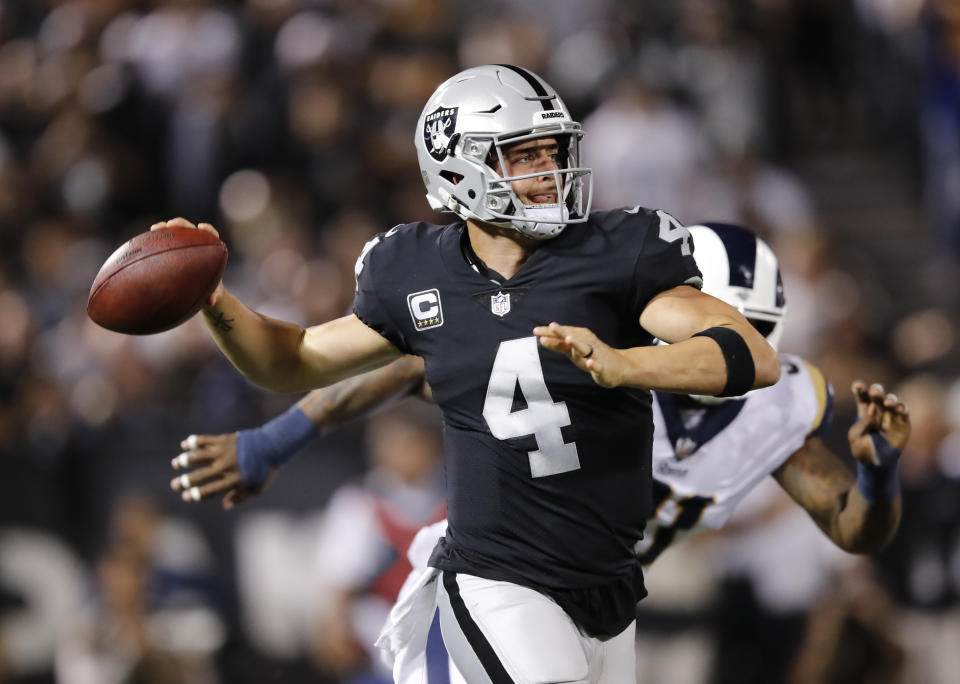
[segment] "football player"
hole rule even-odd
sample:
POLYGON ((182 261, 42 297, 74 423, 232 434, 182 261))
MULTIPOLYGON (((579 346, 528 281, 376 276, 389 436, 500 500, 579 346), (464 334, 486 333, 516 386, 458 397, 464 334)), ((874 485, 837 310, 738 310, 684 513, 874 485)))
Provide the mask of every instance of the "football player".
MULTIPOLYGON (((643 538, 635 548, 645 564, 653 561, 668 545, 696 529, 721 527, 740 500, 762 479, 771 474, 838 547, 857 554, 880 550, 896 531, 901 510, 896 462, 909 436, 910 424, 906 407, 880 386, 856 382, 853 387, 859 418, 848 434, 856 475, 819 438, 830 417, 833 390, 817 368, 797 356, 783 354, 780 362, 785 371, 777 385, 725 400, 654 392, 654 509, 643 538)), ((180 444, 185 451, 172 461, 175 469, 200 466, 187 477, 179 476, 170 483, 175 490, 198 485, 202 499, 223 495, 225 509, 262 490, 262 483, 246 481, 250 460, 282 463, 320 431, 329 430, 409 396, 431 399, 420 358, 407 356, 389 366, 309 394, 289 411, 304 415, 300 432, 277 431, 284 419, 276 419, 262 427, 231 434, 190 436, 180 444)), ((751 323, 776 347, 782 335, 786 305, 776 257, 765 243, 745 229, 723 224, 690 227, 696 246, 696 261, 703 275, 703 291, 738 306, 751 323)), ((441 525, 424 534, 428 547, 444 532, 441 525)), ((427 559, 422 554, 412 554, 423 568, 427 559)))
MULTIPOLYGON (((664 212, 635 208, 589 212, 590 170, 579 164, 580 128, 554 90, 536 75, 519 67, 490 65, 468 69, 443 83, 429 99, 420 117, 415 142, 430 205, 460 216, 446 227, 421 222, 398 226, 368 242, 356 263, 357 291, 353 314, 309 329, 259 316, 219 285, 204 309, 205 319, 217 344, 244 375, 269 389, 296 391, 326 386, 409 354, 423 358, 433 398, 443 411, 449 526, 429 562, 440 571, 438 598, 444 640, 455 663, 469 681, 631 681, 634 677, 634 605, 644 594, 641 563, 633 550, 651 505, 652 389, 731 397, 777 382, 781 370, 774 350, 734 307, 701 292, 689 231, 664 212), (654 336, 670 344, 653 346, 654 336)), ((184 482, 190 499, 203 496, 189 476, 184 482)), ((252 481, 265 477, 270 463, 262 462, 252 481)))

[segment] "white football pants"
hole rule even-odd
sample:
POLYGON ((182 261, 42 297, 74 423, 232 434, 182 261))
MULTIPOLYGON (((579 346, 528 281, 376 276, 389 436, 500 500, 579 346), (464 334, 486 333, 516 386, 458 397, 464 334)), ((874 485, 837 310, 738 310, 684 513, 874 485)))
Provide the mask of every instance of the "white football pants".
POLYGON ((439 578, 437 600, 443 639, 452 660, 468 684, 623 684, 636 682, 635 622, 614 637, 603 640, 585 635, 553 599, 532 589, 506 582, 489 580, 469 575, 444 571, 439 578))

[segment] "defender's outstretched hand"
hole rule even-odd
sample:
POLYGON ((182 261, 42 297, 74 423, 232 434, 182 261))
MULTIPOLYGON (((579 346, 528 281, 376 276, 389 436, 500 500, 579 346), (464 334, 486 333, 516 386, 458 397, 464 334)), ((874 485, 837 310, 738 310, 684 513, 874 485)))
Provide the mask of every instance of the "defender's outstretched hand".
MULTIPOLYGON (((202 230, 213 234, 214 236, 219 237, 218 231, 209 223, 201 223, 197 225, 181 217, 178 217, 170 220, 151 224, 150 231, 160 230, 171 227, 178 227, 196 229, 202 230)), ((206 305, 212 306, 218 303, 223 295, 224 288, 221 282, 207 300, 206 305)))
POLYGON ((580 327, 564 326, 552 321, 548 326, 537 326, 533 331, 545 348, 565 354, 580 369, 590 373, 595 382, 604 387, 616 387, 622 382, 624 360, 620 352, 604 343, 589 329, 580 327))
POLYGON ((183 473, 172 480, 170 484, 173 491, 180 491, 183 501, 201 501, 223 494, 222 507, 228 510, 250 497, 261 493, 273 477, 272 469, 266 481, 257 486, 249 486, 245 484, 239 470, 236 450, 237 432, 220 435, 191 435, 180 443, 184 451, 171 461, 171 465, 176 470, 194 467, 192 471, 183 473))
POLYGON ((848 438, 853 456, 860 462, 870 466, 886 466, 890 457, 885 453, 891 446, 898 452, 903 449, 909 439, 911 428, 908 409, 893 393, 886 393, 882 385, 875 383, 868 388, 865 382, 856 380, 851 387, 857 403, 858 419, 848 432, 848 438), (889 447, 884 449, 883 441, 888 443, 889 447))

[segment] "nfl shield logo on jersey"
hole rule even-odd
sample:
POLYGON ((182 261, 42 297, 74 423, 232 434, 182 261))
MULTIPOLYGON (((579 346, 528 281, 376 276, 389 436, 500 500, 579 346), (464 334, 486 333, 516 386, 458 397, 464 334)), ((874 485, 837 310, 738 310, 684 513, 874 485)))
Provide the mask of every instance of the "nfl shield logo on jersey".
POLYGON ((427 149, 432 157, 440 163, 447 157, 447 148, 456 126, 458 107, 439 107, 425 117, 423 133, 427 149))
POLYGON ((499 292, 497 294, 491 296, 491 309, 492 313, 500 317, 502 317, 509 313, 511 308, 510 299, 510 294, 499 292))
POLYGON ((689 437, 685 436, 682 436, 677 439, 675 446, 676 459, 681 460, 686 458, 693 454, 699 446, 696 441, 689 437))

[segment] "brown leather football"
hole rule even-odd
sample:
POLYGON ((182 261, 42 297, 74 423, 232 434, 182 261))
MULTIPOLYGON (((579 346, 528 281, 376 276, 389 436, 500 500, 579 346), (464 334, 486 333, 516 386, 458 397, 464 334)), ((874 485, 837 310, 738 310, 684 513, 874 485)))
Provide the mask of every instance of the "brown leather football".
POLYGON ((143 233, 126 242, 106 260, 93 282, 87 302, 87 314, 96 324, 113 331, 134 335, 154 334, 176 327, 197 313, 220 282, 227 260, 227 248, 219 238, 207 231, 180 227, 171 227, 143 233))

